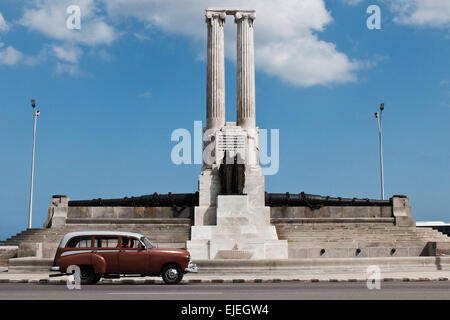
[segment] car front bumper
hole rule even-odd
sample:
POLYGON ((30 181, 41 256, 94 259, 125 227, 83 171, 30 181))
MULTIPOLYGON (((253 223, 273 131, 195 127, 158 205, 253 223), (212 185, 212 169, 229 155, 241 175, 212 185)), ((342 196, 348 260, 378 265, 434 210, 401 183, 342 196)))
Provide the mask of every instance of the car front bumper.
POLYGON ((186 267, 184 271, 187 272, 198 273, 198 269, 197 265, 190 262, 187 268, 186 267))
POLYGON ((50 269, 50 271, 60 271, 60 267, 58 266, 52 266, 50 269))

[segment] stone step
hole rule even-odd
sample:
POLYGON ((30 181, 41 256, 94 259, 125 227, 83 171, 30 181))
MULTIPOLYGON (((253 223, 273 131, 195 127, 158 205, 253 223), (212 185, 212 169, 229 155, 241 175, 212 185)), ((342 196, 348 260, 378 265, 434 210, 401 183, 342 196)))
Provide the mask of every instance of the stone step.
POLYGON ((82 224, 76 225, 75 224, 70 227, 43 229, 30 234, 36 234, 52 232, 59 232, 63 233, 68 232, 75 230, 109 230, 113 231, 124 230, 167 230, 167 229, 174 230, 181 230, 190 229, 190 225, 186 224, 164 224, 144 226, 142 225, 115 225, 109 224, 87 225, 82 224))
MULTIPOLYGON (((401 228, 391 223, 332 223, 324 223, 326 222, 318 223, 304 223, 292 221, 287 221, 273 222, 272 220, 272 224, 279 226, 288 226, 304 228, 313 228, 322 229, 339 227, 344 228, 373 228, 377 229, 390 228, 401 228)), ((411 228, 411 229, 416 227, 411 226, 409 227, 401 227, 402 229, 411 228)))
POLYGON ((192 220, 188 218, 122 218, 118 219, 110 218, 67 218, 66 221, 66 226, 70 226, 72 224, 112 224, 116 225, 127 224, 143 224, 141 225, 150 224, 192 224, 192 220))
POLYGON ((424 241, 376 241, 343 241, 325 242, 319 241, 297 242, 288 242, 289 246, 293 248, 324 247, 348 247, 352 248, 367 247, 397 247, 420 246, 424 247, 428 242, 424 241))
POLYGON ((285 226, 275 225, 276 228, 280 230, 284 230, 288 231, 292 230, 305 231, 323 231, 344 230, 352 230, 364 232, 365 231, 369 232, 386 231, 399 231, 408 232, 413 231, 416 229, 400 228, 393 228, 395 227, 390 228, 386 227, 380 228, 363 228, 353 227, 345 228, 337 226, 328 228, 315 228, 301 227, 293 225, 289 226, 285 226))
MULTIPOLYGON (((180 243, 189 240, 189 238, 163 238, 159 239, 155 238, 156 239, 150 239, 151 242, 158 243, 180 243)), ((31 239, 29 240, 24 240, 19 242, 18 245, 20 244, 39 243, 43 243, 45 246, 58 247, 60 241, 38 241, 31 239)))
POLYGON ((333 237, 376 237, 380 238, 387 237, 430 237, 445 238, 439 235, 427 234, 402 233, 376 233, 372 234, 368 233, 362 233, 340 232, 331 232, 327 233, 323 232, 313 233, 291 233, 277 232, 279 237, 328 237, 326 236, 333 237))
MULTIPOLYGON (((173 248, 180 249, 185 249, 186 247, 187 246, 183 243, 165 243, 157 244, 156 242, 155 246, 156 244, 158 248, 166 248, 175 249, 173 248)), ((43 248, 42 257, 45 258, 54 258, 56 254, 57 249, 56 247, 54 248, 43 248)))
POLYGON ((363 237, 374 238, 383 238, 387 237, 404 238, 436 238, 445 239, 449 238, 438 235, 428 234, 416 234, 412 233, 406 234, 392 234, 388 233, 384 234, 385 233, 375 234, 369 234, 361 233, 363 234, 346 232, 340 233, 307 233, 281 233, 277 232, 279 237, 298 238, 303 238, 338 237, 343 237, 341 238, 350 237, 359 238, 363 237))
POLYGON ((324 258, 329 258, 374 257, 417 257, 422 255, 424 251, 424 246, 414 247, 415 246, 398 248, 386 247, 375 247, 361 248, 357 252, 357 249, 344 247, 338 248, 323 248, 319 247, 313 248, 291 248, 289 245, 288 250, 288 255, 289 259, 301 259, 324 258))
MULTIPOLYGON (((57 235, 53 234, 50 234, 46 235, 36 235, 22 236, 6 240, 9 241, 13 240, 16 241, 20 241, 28 239, 36 239, 43 240, 48 239, 53 240, 62 239, 65 234, 61 234, 57 235)), ((183 232, 140 232, 144 235, 152 237, 184 237, 189 236, 189 233, 183 232)))
POLYGON ((283 237, 288 237, 292 238, 294 237, 305 238, 312 237, 310 238, 319 237, 369 237, 373 238, 396 237, 405 237, 420 238, 424 237, 433 238, 440 238, 444 239, 449 238, 440 235, 428 234, 403 233, 391 234, 393 233, 362 233, 340 232, 328 232, 306 233, 293 233, 277 232, 278 236, 283 237))
POLYGON ((342 227, 354 227, 369 228, 371 227, 379 229, 382 228, 417 228, 413 226, 399 227, 394 224, 390 223, 382 223, 360 222, 337 223, 331 222, 325 222, 321 220, 317 223, 309 222, 311 223, 306 223, 291 221, 293 219, 277 219, 281 221, 271 222, 275 225, 286 226, 293 226, 313 228, 319 228, 342 227))
POLYGON ((417 231, 413 229, 398 229, 400 228, 392 229, 380 229, 372 230, 374 229, 351 228, 331 228, 323 229, 317 228, 319 229, 305 228, 287 228, 276 226, 276 229, 280 232, 299 233, 330 232, 341 232, 364 233, 409 233, 432 234, 436 234, 435 232, 429 231, 417 231))
MULTIPOLYGON (((321 270, 325 271, 355 273, 367 274, 367 267, 373 265, 379 266, 384 273, 392 270, 413 271, 433 271, 437 270, 436 261, 436 257, 402 257, 390 256, 388 257, 373 257, 327 258, 268 260, 235 260, 231 259, 209 260, 198 260, 194 261, 198 266, 201 273, 205 275, 220 275, 225 274, 234 275, 238 273, 257 274, 297 274, 303 271, 310 273, 311 271, 316 272, 321 270)), ((54 261, 50 258, 46 259, 29 257, 31 258, 26 258, 12 259, 9 270, 13 272, 24 272, 39 271, 48 272, 54 261)), ((440 267, 446 271, 450 267, 450 256, 440 258, 440 267)))
POLYGON ((176 221, 166 221, 162 223, 164 221, 159 221, 159 223, 153 223, 145 224, 133 222, 128 223, 124 224, 124 223, 119 224, 112 221, 106 222, 108 221, 102 221, 102 223, 87 223, 80 220, 80 223, 68 224, 61 226, 54 227, 50 228, 45 228, 27 229, 22 232, 31 232, 29 233, 37 232, 57 230, 67 230, 80 227, 87 228, 95 228, 105 226, 103 227, 118 228, 127 228, 131 227, 136 228, 155 228, 167 226, 174 227, 187 227, 191 225, 191 223, 183 222, 183 223, 179 221, 174 223, 176 221))
POLYGON ((332 242, 339 242, 352 241, 350 242, 359 241, 371 241, 375 242, 390 241, 412 241, 427 242, 431 241, 446 242, 450 241, 446 239, 438 239, 434 237, 350 237, 352 236, 344 237, 335 237, 331 236, 329 237, 277 237, 282 240, 287 240, 290 242, 309 242, 313 241, 332 242))
MULTIPOLYGON (((167 228, 163 229, 133 229, 129 228, 127 229, 123 229, 123 231, 127 231, 134 232, 138 231, 138 233, 149 234, 171 234, 189 236, 190 232, 190 228, 178 229, 167 228)), ((36 233, 31 234, 25 233, 9 238, 5 241, 19 240, 32 237, 35 238, 44 238, 47 236, 58 236, 63 237, 67 233, 76 230, 66 230, 62 231, 56 231, 36 233)), ((97 230, 107 230, 107 228, 100 228, 97 230)), ((81 231, 86 229, 79 228, 81 229, 76 229, 81 231)), ((118 230, 110 230, 113 231, 120 231, 118 230)))
POLYGON ((370 235, 383 235, 387 234, 396 235, 424 235, 443 236, 438 234, 432 233, 419 233, 412 231, 403 232, 401 231, 388 231, 368 232, 361 230, 304 230, 306 231, 300 230, 281 230, 277 229, 277 233, 281 234, 294 235, 312 235, 335 234, 339 235, 344 234, 354 234, 359 235, 357 234, 370 235))
POLYGON ((11 272, 49 272, 49 268, 53 265, 53 258, 48 258, 26 257, 21 258, 15 258, 9 260, 9 264, 8 271, 11 272))
POLYGON ((86 226, 84 225, 74 226, 70 228, 58 228, 44 229, 37 231, 32 232, 26 231, 20 233, 11 237, 14 237, 24 235, 35 235, 53 233, 65 233, 73 231, 84 230, 109 230, 113 231, 124 230, 144 230, 148 231, 155 230, 189 230, 191 226, 187 225, 170 225, 164 224, 166 225, 162 225, 147 227, 126 225, 118 227, 113 227, 110 225, 106 225, 86 226))
POLYGON ((375 225, 378 224, 394 225, 396 219, 392 218, 271 218, 271 223, 275 224, 284 223, 312 224, 318 224, 322 223, 327 224, 371 224, 375 225))
POLYGON ((349 229, 347 230, 338 229, 330 230, 294 230, 296 229, 289 230, 277 229, 278 234, 314 235, 317 234, 357 234, 378 235, 376 234, 382 235, 386 234, 399 235, 430 235, 447 237, 441 233, 429 232, 418 232, 411 230, 412 231, 390 230, 386 230, 370 231, 349 229))
POLYGON ((344 228, 340 227, 326 228, 310 228, 294 226, 285 226, 275 225, 276 229, 281 231, 292 232, 318 232, 337 231, 341 230, 341 231, 364 232, 408 232, 423 233, 444 234, 436 230, 425 230, 417 228, 358 228, 344 228))
POLYGON ((375 227, 349 226, 344 226, 336 224, 331 226, 324 227, 314 226, 316 227, 306 225, 294 224, 275 224, 276 228, 282 230, 288 230, 311 231, 315 231, 350 230, 358 230, 370 232, 386 231, 419 232, 440 233, 439 231, 431 229, 420 228, 410 227, 381 227, 375 228, 375 227))

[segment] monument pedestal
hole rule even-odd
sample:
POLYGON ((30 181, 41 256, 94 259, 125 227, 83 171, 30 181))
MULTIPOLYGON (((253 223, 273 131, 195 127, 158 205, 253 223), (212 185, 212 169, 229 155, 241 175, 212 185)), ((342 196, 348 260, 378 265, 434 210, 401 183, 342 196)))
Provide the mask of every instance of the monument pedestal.
POLYGON ((270 208, 263 206, 249 206, 250 195, 218 195, 216 213, 217 221, 217 225, 196 225, 191 227, 191 240, 187 242, 187 248, 190 252, 193 259, 288 259, 288 248, 286 240, 278 240, 275 226, 270 225, 270 208))

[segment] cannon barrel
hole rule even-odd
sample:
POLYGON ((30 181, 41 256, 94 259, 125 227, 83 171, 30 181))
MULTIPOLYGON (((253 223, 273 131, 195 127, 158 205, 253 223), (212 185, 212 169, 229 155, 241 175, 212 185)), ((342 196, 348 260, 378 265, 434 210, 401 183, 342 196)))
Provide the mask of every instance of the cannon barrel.
POLYGON ((181 207, 193 207, 198 206, 198 201, 199 197, 198 192, 194 193, 188 193, 174 194, 170 193, 166 194, 161 194, 155 193, 151 195, 147 195, 135 197, 129 197, 114 199, 107 199, 79 200, 72 200, 67 203, 71 207, 80 207, 84 206, 101 207, 113 207, 117 206, 126 207, 181 207))
POLYGON ((307 206, 310 207, 333 206, 392 206, 392 200, 378 200, 368 199, 348 198, 324 196, 302 193, 297 194, 285 193, 266 193, 265 202, 267 206, 274 207, 288 206, 293 207, 307 206))
MULTIPOLYGON (((155 193, 151 195, 113 199, 73 200, 69 201, 68 206, 75 207, 89 206, 96 207, 118 206, 127 207, 194 207, 199 205, 199 195, 197 191, 196 193, 164 194, 155 193)), ((265 205, 271 207, 280 207, 284 206, 293 207, 298 207, 307 206, 313 208, 318 208, 322 206, 392 206, 392 199, 388 200, 359 199, 355 198, 349 198, 333 197, 308 194, 302 192, 297 194, 289 193, 265 193, 265 205)))

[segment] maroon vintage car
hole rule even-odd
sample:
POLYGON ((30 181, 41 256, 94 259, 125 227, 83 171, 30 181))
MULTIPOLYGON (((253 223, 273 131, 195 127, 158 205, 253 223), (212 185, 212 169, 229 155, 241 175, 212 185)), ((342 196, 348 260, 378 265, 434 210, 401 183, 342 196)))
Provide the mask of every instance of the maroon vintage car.
POLYGON ((103 231, 83 231, 81 232, 72 232, 65 235, 59 244, 51 271, 59 271, 61 275, 67 274, 67 268, 72 265, 81 268, 81 284, 95 284, 102 278, 118 278, 122 276, 161 276, 166 284, 178 284, 186 272, 198 272, 197 266, 191 262, 190 253, 183 249, 165 249, 157 248, 142 234, 127 232, 103 231))

